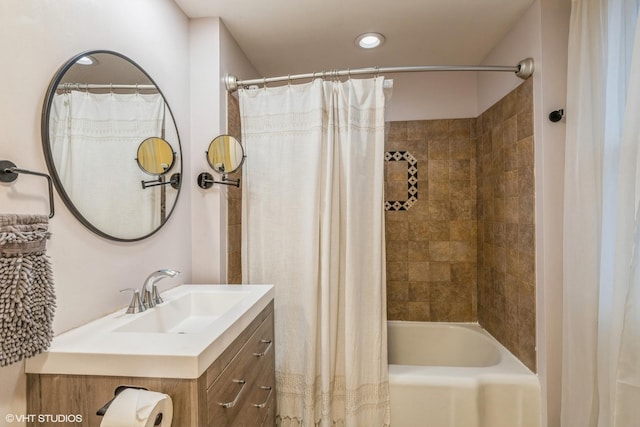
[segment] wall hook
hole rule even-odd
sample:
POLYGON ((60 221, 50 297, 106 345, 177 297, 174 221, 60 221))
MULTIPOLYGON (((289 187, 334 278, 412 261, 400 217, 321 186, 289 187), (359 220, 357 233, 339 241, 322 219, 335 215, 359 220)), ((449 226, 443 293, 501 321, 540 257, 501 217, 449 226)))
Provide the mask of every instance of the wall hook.
POLYGON ((549 120, 553 122, 557 122, 561 120, 563 118, 564 114, 564 109, 561 109, 553 111, 549 114, 549 120))

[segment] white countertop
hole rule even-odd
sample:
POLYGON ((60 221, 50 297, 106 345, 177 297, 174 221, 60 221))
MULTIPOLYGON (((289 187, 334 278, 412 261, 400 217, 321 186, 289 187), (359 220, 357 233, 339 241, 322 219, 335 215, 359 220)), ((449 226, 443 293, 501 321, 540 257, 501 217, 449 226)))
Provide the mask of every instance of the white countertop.
POLYGON ((213 294, 219 292, 228 294, 237 292, 245 294, 203 327, 188 333, 178 332, 141 332, 130 326, 137 322, 143 322, 158 314, 153 312, 162 305, 137 314, 127 314, 125 308, 55 337, 48 351, 26 360, 25 373, 122 376, 195 379, 199 377, 270 302, 274 294, 273 285, 182 285, 161 293, 166 305, 192 292, 213 294))

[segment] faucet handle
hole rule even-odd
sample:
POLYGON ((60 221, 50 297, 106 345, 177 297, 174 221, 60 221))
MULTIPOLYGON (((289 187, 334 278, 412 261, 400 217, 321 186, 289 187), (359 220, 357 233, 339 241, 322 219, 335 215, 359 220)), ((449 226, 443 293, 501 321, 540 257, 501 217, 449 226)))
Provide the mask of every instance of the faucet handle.
POLYGON ((153 284, 151 292, 151 297, 155 304, 156 305, 162 304, 164 302, 158 291, 157 285, 155 284, 153 284))
POLYGON ((132 299, 128 308, 126 312, 128 314, 139 313, 146 310, 145 306, 142 303, 140 297, 139 290, 132 288, 127 288, 119 290, 121 292, 128 291, 132 291, 133 293, 132 299))

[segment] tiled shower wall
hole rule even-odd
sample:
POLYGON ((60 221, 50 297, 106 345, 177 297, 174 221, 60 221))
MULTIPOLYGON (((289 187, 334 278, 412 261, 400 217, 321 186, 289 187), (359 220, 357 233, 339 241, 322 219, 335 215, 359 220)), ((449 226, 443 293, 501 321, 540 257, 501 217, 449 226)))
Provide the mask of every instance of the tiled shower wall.
POLYGON ((528 79, 478 118, 477 127, 479 135, 478 148, 478 321, 485 328, 531 369, 535 371, 535 236, 533 102, 532 79, 528 79))
MULTIPOLYGON (((385 163, 385 200, 399 202, 390 206, 386 213, 387 285, 388 318, 392 320, 445 321, 477 321, 529 367, 535 371, 535 248, 533 150, 532 79, 528 79, 478 118, 395 122, 388 123, 386 149, 389 154, 385 163)), ((228 187, 228 283, 241 283, 240 246, 241 212, 241 189, 228 187)), ((228 133, 240 138, 239 102, 229 94, 228 133)))
MULTIPOLYGON (((417 163, 417 201, 403 210, 386 210, 387 294, 389 319, 423 321, 472 321, 476 319, 477 271, 476 148, 475 119, 390 122, 385 151, 410 153, 417 163)), ((408 196, 408 161, 385 161, 385 200, 406 200, 408 196)))
POLYGON ((385 200, 390 201, 409 200, 408 189, 413 188, 416 200, 411 203, 395 204, 386 212, 387 288, 388 318, 394 320, 439 321, 477 321, 528 366, 535 371, 535 252, 532 92, 532 79, 528 79, 476 119, 468 119, 391 122, 388 127, 386 150, 388 154, 403 153, 403 158, 397 161, 389 154, 385 166, 385 200), (416 160, 417 187, 408 181, 411 177, 406 152, 416 160))
MULTIPOLYGON (((234 284, 238 284, 242 283, 241 267, 241 202, 242 194, 241 189, 233 186, 227 186, 227 222, 228 226, 227 243, 227 283, 234 284)), ((239 104, 238 100, 232 95, 228 93, 228 122, 227 124, 228 134, 235 137, 240 141, 241 133, 241 126, 239 104)), ((230 177, 234 179, 240 178, 241 173, 237 172, 230 177)))

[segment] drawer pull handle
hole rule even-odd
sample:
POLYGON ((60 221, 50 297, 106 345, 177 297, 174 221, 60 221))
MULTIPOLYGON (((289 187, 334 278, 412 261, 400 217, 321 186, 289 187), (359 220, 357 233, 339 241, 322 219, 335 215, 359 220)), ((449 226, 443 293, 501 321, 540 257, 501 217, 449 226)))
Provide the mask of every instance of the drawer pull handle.
POLYGON ((267 397, 263 403, 259 404, 253 404, 254 407, 259 408, 263 408, 267 406, 271 397, 273 389, 269 386, 261 386, 260 388, 263 390, 268 390, 268 393, 267 397))
POLYGON ((260 342, 264 344, 268 344, 268 345, 264 351, 259 353, 253 353, 254 356, 258 357, 262 357, 266 355, 272 346, 274 341, 266 339, 262 339, 260 342))
POLYGON ((241 384, 241 387, 234 399, 230 402, 218 402, 219 405, 225 408, 229 408, 234 407, 237 403, 244 389, 246 384, 246 380, 234 380, 236 379, 232 380, 234 383, 241 384))

